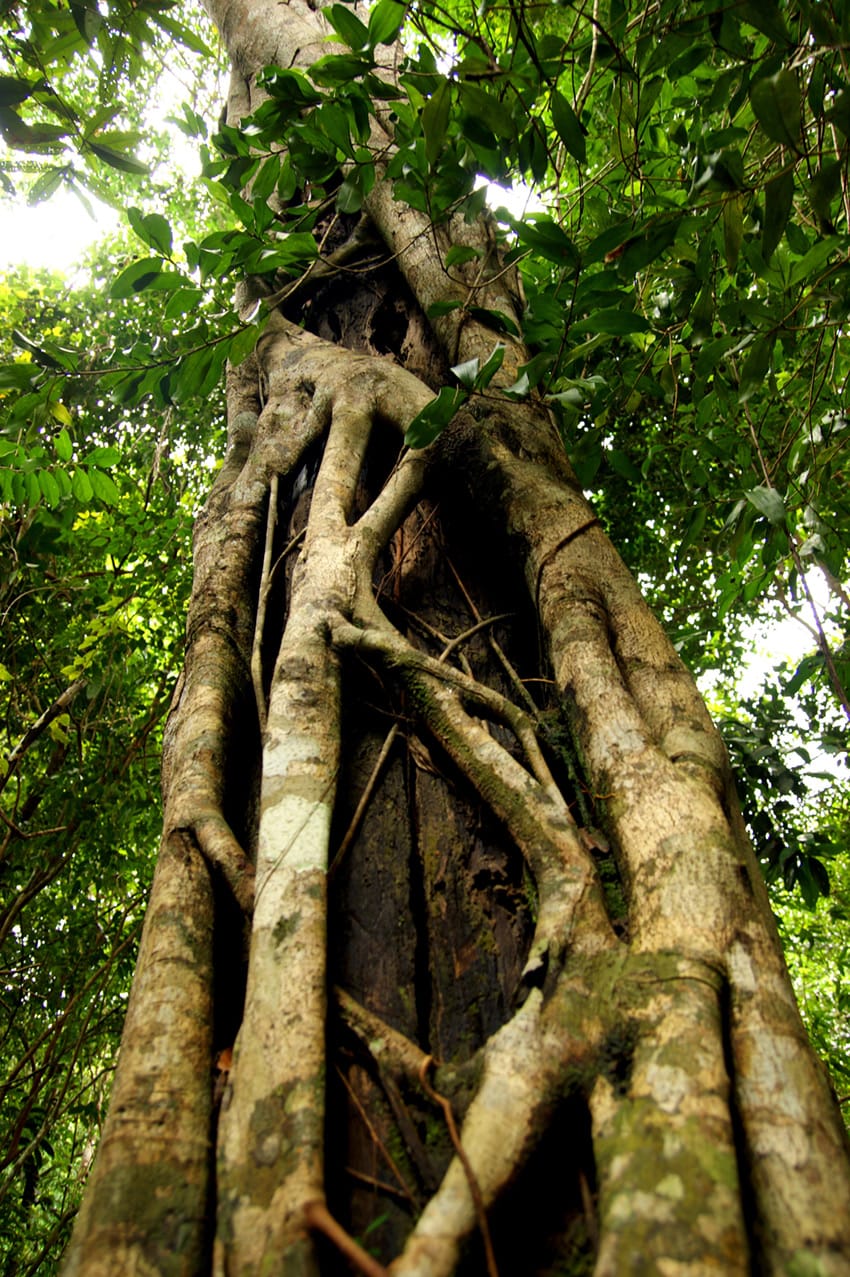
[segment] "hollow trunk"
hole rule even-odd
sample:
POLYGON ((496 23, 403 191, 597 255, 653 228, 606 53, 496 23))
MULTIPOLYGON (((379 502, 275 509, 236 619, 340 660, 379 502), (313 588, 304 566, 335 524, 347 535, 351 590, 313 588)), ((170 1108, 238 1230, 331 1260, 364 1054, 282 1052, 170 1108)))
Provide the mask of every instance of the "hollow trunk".
MULTIPOLYGON (((441 266, 453 242, 493 249, 488 221, 431 226, 378 182, 361 219, 338 216, 328 228, 327 255, 380 264, 309 280, 273 315, 253 356, 228 373, 229 450, 198 527, 185 669, 172 710, 164 754, 165 827, 110 1111, 65 1274, 332 1274, 346 1269, 432 1277, 453 1273, 850 1273, 847 1141, 823 1068, 806 1045, 762 882, 740 818, 723 746, 690 679, 580 491, 544 404, 500 396, 527 355, 511 337, 493 393, 473 396, 434 446, 405 451, 400 436, 458 361, 488 354, 494 337, 464 310, 425 322, 432 302, 466 294, 441 266)), ((212 9, 234 61, 231 121, 258 104, 255 76, 266 65, 305 65, 326 49, 321 15, 300 0, 281 6, 245 0, 212 9)), ((474 279, 477 305, 511 313, 512 273, 495 269, 489 284, 474 279)))

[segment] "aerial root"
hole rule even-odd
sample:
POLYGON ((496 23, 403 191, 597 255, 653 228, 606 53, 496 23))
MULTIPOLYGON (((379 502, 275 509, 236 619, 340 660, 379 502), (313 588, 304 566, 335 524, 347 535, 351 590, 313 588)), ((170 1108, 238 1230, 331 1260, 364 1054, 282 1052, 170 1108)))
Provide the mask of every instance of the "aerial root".
POLYGON ((320 1233, 330 1240, 343 1255, 366 1277, 388 1277, 387 1269, 363 1249, 359 1244, 333 1217, 322 1200, 315 1200, 305 1204, 304 1212, 307 1225, 312 1231, 320 1233))

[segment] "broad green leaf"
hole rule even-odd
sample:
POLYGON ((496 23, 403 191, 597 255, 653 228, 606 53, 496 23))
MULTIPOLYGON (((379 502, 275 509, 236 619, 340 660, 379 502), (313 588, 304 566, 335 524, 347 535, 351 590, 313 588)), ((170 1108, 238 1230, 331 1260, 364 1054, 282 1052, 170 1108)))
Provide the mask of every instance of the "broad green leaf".
POLYGON ((67 136, 68 130, 62 126, 47 124, 28 124, 10 107, 0 106, 0 131, 8 143, 16 148, 38 150, 44 147, 51 147, 67 136))
POLYGON ((367 27, 351 10, 346 4, 332 4, 321 11, 331 24, 344 43, 355 52, 365 49, 369 41, 369 33, 367 27))
POLYGON ((171 16, 160 12, 156 12, 156 24, 173 36, 176 41, 200 56, 210 60, 213 56, 211 49, 185 24, 177 21, 171 16))
POLYGON ((396 40, 406 15, 406 5, 393 0, 377 0, 370 12, 368 26, 368 43, 371 48, 381 44, 393 44, 396 40))
POLYGON ((475 381, 475 389, 481 391, 489 385, 501 367, 505 356, 506 348, 503 343, 499 343, 494 348, 482 367, 475 381))
POLYGON ((792 209, 794 189, 794 176, 792 170, 786 170, 770 180, 765 186, 765 211, 762 229, 762 255, 765 262, 769 263, 771 257, 782 237, 792 209))
POLYGON ((757 81, 750 90, 750 100, 755 116, 764 131, 771 139, 797 150, 801 126, 799 87, 796 74, 788 68, 783 68, 774 75, 765 77, 757 81))
POLYGON ((775 0, 740 0, 736 7, 736 15, 772 40, 781 45, 786 45, 792 42, 781 13, 775 0))
POLYGON ((466 115, 483 124, 498 138, 512 139, 516 136, 518 122, 505 104, 499 98, 476 85, 462 80, 458 86, 458 101, 466 115))
POLYGON ((133 156, 97 142, 88 141, 86 145, 89 150, 106 164, 120 171, 135 175, 147 175, 149 171, 149 166, 133 156))
POLYGON ((6 75, 0 75, 0 107, 15 106, 27 99, 32 93, 36 86, 25 80, 6 75))
POLYGON ((473 358, 453 367, 450 370, 464 388, 470 391, 474 389, 479 374, 480 362, 477 356, 473 358))
POLYGON ((724 250, 727 268, 731 275, 736 269, 744 234, 741 196, 731 195, 724 200, 722 220, 723 226, 724 250))
POLYGON ((352 54, 327 55, 311 65, 309 73, 314 82, 325 87, 333 88, 344 84, 363 75, 370 70, 373 64, 370 60, 359 58, 352 54))
POLYGON ((151 286, 162 273, 162 259, 153 257, 134 262, 123 270, 111 284, 109 292, 111 297, 118 299, 131 297, 151 286))
POLYGON ((421 448, 431 443, 446 427, 468 398, 467 390, 457 387, 443 387, 435 398, 412 419, 404 436, 405 445, 412 448, 421 448))
POLYGON ((768 521, 772 526, 781 527, 786 524, 786 511, 784 499, 776 488, 760 485, 744 493, 746 498, 768 521))
POLYGON ((131 226, 140 239, 148 246, 164 257, 170 257, 172 250, 172 234, 170 225, 166 218, 160 214, 156 213, 143 214, 138 208, 130 207, 127 211, 127 216, 131 226))
POLYGON ((74 496, 80 503, 85 504, 91 501, 93 496, 94 492, 89 476, 86 470, 78 467, 74 471, 72 477, 72 491, 74 496))
POLYGON ((468 306, 468 312, 472 318, 497 332, 506 332, 517 337, 518 333, 517 326, 509 316, 504 312, 477 306, 468 306))
POLYGON ((553 89, 550 100, 552 119, 559 136, 570 154, 582 165, 586 160, 586 143, 584 131, 571 105, 563 94, 553 89))
POLYGON ((0 391, 9 390, 22 390, 32 385, 35 378, 39 376, 38 368, 32 362, 17 362, 0 365, 0 391))
POLYGON ((819 170, 812 179, 808 188, 808 194, 811 205, 821 224, 831 230, 832 206, 841 189, 843 166, 842 161, 831 161, 822 164, 819 170))
POLYGON ((107 467, 113 466, 119 462, 121 458, 121 453, 117 448, 110 446, 99 446, 90 450, 82 459, 82 463, 88 466, 107 467))
POLYGON ((61 461, 66 462, 71 460, 73 452, 71 440, 67 430, 63 427, 54 438, 54 446, 57 456, 61 461))
POLYGON ((71 424, 72 420, 71 414, 65 404, 60 401, 50 402, 50 412, 54 420, 64 427, 71 424))
POLYGON ((62 362, 41 346, 33 342, 17 328, 12 328, 12 338, 16 345, 29 352, 35 362, 44 367, 51 369, 58 369, 63 366, 62 362))
POLYGON ((66 178, 67 169, 63 166, 47 170, 36 179, 27 196, 27 205, 34 206, 53 195, 66 178))
POLYGON ((433 165, 441 153, 445 144, 451 101, 451 83, 445 78, 427 102, 423 110, 421 120, 425 141, 425 152, 428 162, 433 165))
POLYGON ((446 252, 445 263, 446 268, 465 263, 474 260, 479 259, 481 255, 480 250, 468 246, 458 245, 454 245, 446 252))
POLYGON ((570 237, 550 217, 539 215, 515 224, 515 230, 521 243, 536 250, 549 260, 564 266, 576 266, 578 262, 578 253, 570 237))
POLYGON ((433 303, 428 307, 427 314, 429 318, 436 318, 462 308, 463 302, 456 300, 449 301, 440 301, 433 303))
POLYGON ((273 97, 293 106, 296 113, 304 106, 316 105, 322 101, 322 96, 301 71, 276 67, 266 67, 259 78, 260 85, 273 97))
POLYGON ((319 127, 323 130, 345 156, 350 159, 354 159, 354 149, 351 139, 349 118, 343 107, 334 102, 329 102, 322 105, 317 111, 315 117, 319 127))
POLYGON ((79 3, 75 0, 70 0, 69 8, 77 29, 87 45, 92 45, 101 27, 103 19, 95 3, 90 0, 79 3))
POLYGON ((807 251, 801 261, 795 263, 790 273, 789 282, 792 286, 803 282, 816 283, 818 274, 827 262, 829 258, 837 249, 840 243, 839 237, 832 235, 819 240, 807 251))
POLYGON ((769 370, 775 339, 769 336, 758 336, 750 346, 741 371, 738 397, 741 403, 745 402, 761 387, 769 370))
POLYGON ((57 505, 61 498, 59 486, 53 474, 47 470, 40 470, 38 473, 38 482, 43 496, 48 505, 53 506, 57 505))
POLYGON ((356 179, 356 174, 352 174, 341 183, 336 194, 336 204, 339 211, 345 214, 352 214, 360 211, 363 204, 364 195, 356 179))
POLYGON ((603 333, 609 335, 626 335, 632 333, 648 331, 652 326, 644 316, 632 311, 626 311, 619 308, 611 308, 594 312, 585 319, 571 326, 569 334, 577 336, 587 333, 603 333))
POLYGON ((120 501, 120 493, 115 483, 109 475, 97 469, 92 469, 89 473, 89 477, 94 496, 108 506, 117 506, 120 501))

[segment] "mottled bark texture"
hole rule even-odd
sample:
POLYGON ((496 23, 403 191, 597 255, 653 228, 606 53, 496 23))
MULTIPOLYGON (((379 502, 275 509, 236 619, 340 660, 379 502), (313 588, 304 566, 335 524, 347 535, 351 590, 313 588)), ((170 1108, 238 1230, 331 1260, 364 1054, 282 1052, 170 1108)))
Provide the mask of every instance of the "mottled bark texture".
MULTIPOLYGON (((430 227, 379 181, 360 226, 340 218, 334 232, 351 260, 382 243, 386 264, 304 285, 296 313, 273 315, 254 356, 229 374, 229 451, 197 530, 185 670, 170 718, 164 765, 165 828, 107 1126, 65 1270, 70 1274, 330 1274, 350 1270, 436 1277, 453 1273, 847 1274, 850 1197, 846 1140, 823 1068, 809 1050, 787 978, 763 885, 741 824, 723 746, 691 681, 580 491, 544 405, 477 396, 431 449, 406 453, 400 435, 457 360, 488 354, 494 338, 465 312, 426 325, 423 310, 458 290, 440 263, 458 238, 488 246, 487 224, 430 227)), ((232 120, 257 103, 255 76, 265 64, 302 65, 326 50, 321 16, 301 0, 210 3, 233 60, 232 120)), ((512 274, 474 285, 476 304, 511 312, 512 274)), ((526 352, 511 341, 503 370, 510 381, 526 352)))

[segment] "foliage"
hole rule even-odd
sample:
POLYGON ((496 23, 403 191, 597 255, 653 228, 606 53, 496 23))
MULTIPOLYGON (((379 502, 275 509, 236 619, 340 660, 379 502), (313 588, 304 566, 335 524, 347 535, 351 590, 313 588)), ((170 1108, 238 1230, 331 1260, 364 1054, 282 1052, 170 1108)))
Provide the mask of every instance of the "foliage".
MULTIPOLYGON (((112 1069, 159 830, 159 735, 182 654, 182 618, 190 580, 189 536, 199 490, 208 480, 202 452, 172 418, 153 420, 145 403, 118 412, 95 380, 83 376, 62 382, 62 419, 36 414, 27 421, 7 394, 0 403, 5 438, 28 458, 12 477, 0 527, 3 664, 0 670, 5 758, 0 785, 0 986, 3 1008, 0 1038, 0 1145, 0 1262, 6 1272, 39 1271, 65 1244, 81 1186, 80 1171, 91 1159, 112 1069), (117 453, 122 460, 107 488, 83 487, 77 478, 93 453, 105 467, 117 453), (28 483, 14 500, 20 474, 54 475, 58 492, 40 487, 31 503, 28 483)), ((68 294, 61 281, 21 271, 0 281, 0 297, 21 341, 27 330, 46 332, 85 369, 97 349, 128 335, 127 316, 104 310, 98 288, 68 294)), ((12 367, 35 369, 27 351, 12 367)))

